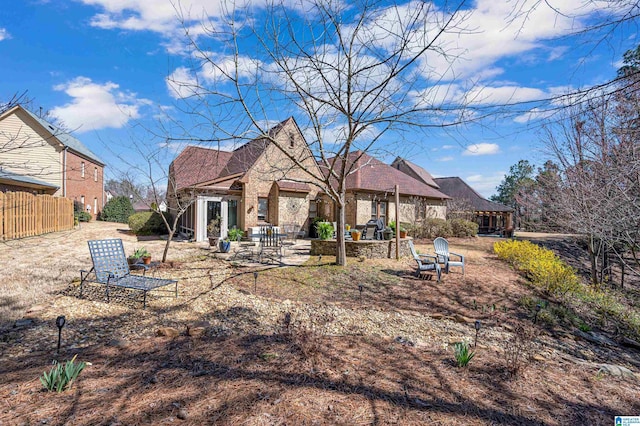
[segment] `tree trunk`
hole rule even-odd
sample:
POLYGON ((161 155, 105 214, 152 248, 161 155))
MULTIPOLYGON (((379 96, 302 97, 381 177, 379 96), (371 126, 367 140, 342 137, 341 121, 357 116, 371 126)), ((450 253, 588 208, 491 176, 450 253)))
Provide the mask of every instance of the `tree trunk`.
POLYGON ((167 257, 170 244, 174 235, 174 231, 172 230, 170 230, 168 236, 163 252, 163 254, 161 262, 164 263, 166 262, 167 257))
POLYGON ((345 218, 345 205, 344 200, 345 196, 344 191, 340 196, 341 200, 336 203, 337 204, 336 233, 336 264, 342 266, 347 266, 346 251, 345 238, 344 234, 345 218))

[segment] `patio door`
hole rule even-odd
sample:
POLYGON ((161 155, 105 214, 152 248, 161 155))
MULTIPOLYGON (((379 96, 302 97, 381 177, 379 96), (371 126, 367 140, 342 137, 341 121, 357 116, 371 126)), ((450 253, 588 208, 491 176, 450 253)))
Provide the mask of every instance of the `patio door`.
POLYGON ((222 197, 210 197, 202 196, 197 198, 197 230, 196 241, 206 241, 208 237, 207 232, 207 225, 213 220, 219 217, 220 219, 220 234, 221 238, 227 237, 228 229, 228 210, 227 201, 223 201, 222 197))

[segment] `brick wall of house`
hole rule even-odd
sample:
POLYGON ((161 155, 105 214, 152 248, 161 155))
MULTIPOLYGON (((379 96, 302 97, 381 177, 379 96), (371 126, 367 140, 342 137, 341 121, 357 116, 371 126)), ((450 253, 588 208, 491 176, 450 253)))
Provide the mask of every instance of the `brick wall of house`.
POLYGON ((94 220, 103 207, 103 166, 93 162, 70 151, 67 152, 66 185, 66 197, 81 202, 84 195, 84 210, 90 212, 94 220), (82 174, 82 166, 84 162, 84 177, 82 174))

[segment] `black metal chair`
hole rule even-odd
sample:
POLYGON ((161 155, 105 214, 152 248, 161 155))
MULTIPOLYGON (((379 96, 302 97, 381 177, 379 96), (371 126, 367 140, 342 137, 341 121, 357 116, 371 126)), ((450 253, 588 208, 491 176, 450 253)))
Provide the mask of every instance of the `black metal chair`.
MULTIPOLYGON (((156 278, 132 274, 126 257, 122 241, 121 239, 106 239, 104 240, 94 240, 88 241, 89 250, 92 258, 93 266, 89 271, 81 270, 80 296, 82 298, 84 282, 90 282, 105 285, 105 289, 107 301, 110 301, 109 287, 118 287, 142 291, 143 293, 143 308, 146 308, 146 304, 147 292, 169 285, 175 284, 175 289, 173 292, 177 298, 177 280, 156 278)), ((167 292, 171 290, 159 290, 167 292)))
POLYGON ((282 263, 283 250, 282 242, 279 234, 275 230, 272 226, 260 227, 259 254, 259 262, 262 263, 263 257, 266 253, 277 253, 279 257, 279 262, 282 263))

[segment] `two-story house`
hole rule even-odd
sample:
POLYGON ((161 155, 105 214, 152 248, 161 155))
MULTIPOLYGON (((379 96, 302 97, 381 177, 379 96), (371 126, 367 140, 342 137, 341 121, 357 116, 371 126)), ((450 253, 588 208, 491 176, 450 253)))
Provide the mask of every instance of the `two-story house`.
POLYGON ((66 197, 82 204, 84 210, 91 213, 94 219, 104 206, 103 178, 104 174, 104 162, 87 148, 84 144, 67 132, 39 117, 18 104, 0 115, 0 191, 20 191, 66 197))

